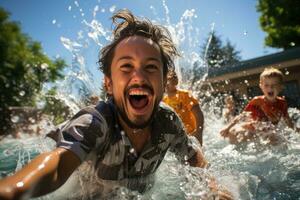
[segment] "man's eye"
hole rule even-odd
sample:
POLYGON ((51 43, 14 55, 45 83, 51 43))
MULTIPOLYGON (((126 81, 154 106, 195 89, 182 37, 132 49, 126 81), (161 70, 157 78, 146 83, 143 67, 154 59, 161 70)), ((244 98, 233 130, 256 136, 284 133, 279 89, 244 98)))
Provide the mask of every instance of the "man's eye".
POLYGON ((121 65, 120 69, 122 70, 120 71, 126 72, 130 72, 132 68, 132 65, 130 64, 124 64, 122 65, 121 65))
POLYGON ((146 70, 149 72, 155 72, 159 69, 158 66, 151 64, 150 64, 146 66, 146 70))

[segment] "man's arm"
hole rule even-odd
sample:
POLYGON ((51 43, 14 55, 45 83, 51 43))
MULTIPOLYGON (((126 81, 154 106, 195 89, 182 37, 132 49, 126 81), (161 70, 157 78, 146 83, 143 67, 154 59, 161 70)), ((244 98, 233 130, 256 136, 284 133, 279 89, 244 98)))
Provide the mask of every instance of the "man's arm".
POLYGON ((0 199, 22 199, 23 195, 27 195, 35 197, 49 193, 57 189, 66 182, 66 181, 73 172, 81 163, 80 159, 72 152, 68 150, 62 148, 58 148, 50 152, 41 154, 14 175, 7 177, 0 181, 0 199))
POLYGON ((193 115, 195 116, 196 122, 196 129, 193 135, 196 137, 201 145, 202 147, 203 141, 203 134, 204 118, 203 113, 200 108, 199 104, 193 106, 191 112, 192 110, 193 115))

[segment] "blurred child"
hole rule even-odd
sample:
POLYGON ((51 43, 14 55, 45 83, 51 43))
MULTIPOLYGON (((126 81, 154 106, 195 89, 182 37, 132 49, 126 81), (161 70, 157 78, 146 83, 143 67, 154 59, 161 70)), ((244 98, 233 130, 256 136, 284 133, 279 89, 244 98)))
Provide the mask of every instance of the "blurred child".
POLYGON ((223 116, 226 122, 228 122, 232 120, 236 115, 237 114, 236 107, 234 99, 232 95, 227 95, 229 96, 226 96, 224 101, 225 103, 225 107, 223 111, 223 116))
MULTIPOLYGON (((288 109, 286 100, 283 98, 278 96, 283 88, 283 75, 278 69, 272 68, 267 68, 260 74, 260 83, 259 85, 264 95, 254 97, 246 106, 242 115, 235 118, 225 128, 221 130, 220 134, 224 137, 228 137, 232 143, 236 143, 233 141, 243 141, 251 139, 257 136, 256 131, 257 126, 257 122, 269 122, 274 125, 277 125, 279 121, 283 118, 287 126, 298 131, 300 130, 299 128, 295 127, 291 119, 288 114, 287 109, 288 109), (244 112, 250 112, 250 119, 246 120, 242 126, 238 126, 248 134, 243 136, 242 131, 238 133, 232 128, 243 118, 248 115, 244 112), (235 140, 234 137, 240 137, 239 140, 235 140)), ((269 139, 271 143, 276 143, 276 137, 275 133, 269 135, 267 139, 269 139)))
POLYGON ((203 118, 203 114, 200 108, 199 103, 188 91, 181 90, 177 88, 178 82, 178 78, 175 71, 173 70, 168 73, 167 78, 167 82, 166 91, 167 95, 162 100, 167 104, 172 107, 179 116, 184 124, 186 130, 188 134, 196 137, 201 145, 203 144, 202 136, 204 120, 203 118))

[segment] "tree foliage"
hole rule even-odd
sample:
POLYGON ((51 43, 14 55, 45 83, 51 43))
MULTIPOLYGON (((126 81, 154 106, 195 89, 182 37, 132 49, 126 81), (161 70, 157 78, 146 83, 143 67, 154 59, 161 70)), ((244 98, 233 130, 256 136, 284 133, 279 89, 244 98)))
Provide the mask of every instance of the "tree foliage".
POLYGON ((48 114, 48 115, 53 117, 53 120, 54 124, 58 124, 61 123, 66 120, 66 118, 70 117, 72 113, 71 112, 68 106, 61 100, 57 98, 56 97, 56 88, 53 88, 49 90, 46 95, 43 96, 43 101, 44 99, 45 104, 43 108, 43 113, 48 114))
POLYGON ((257 11, 261 13, 260 19, 260 24, 262 28, 267 34, 265 39, 265 43, 267 46, 287 49, 293 47, 299 47, 300 45, 300 0, 258 0, 257 11))
POLYGON ((51 60, 44 54, 40 43, 34 41, 28 36, 22 32, 19 24, 9 20, 9 13, 4 10, 5 9, 0 8, 0 111, 0 134, 4 132, 8 126, 9 122, 9 113, 8 108, 11 106, 35 106, 35 97, 41 90, 44 83, 51 82, 63 77, 62 71, 65 66, 65 62, 61 59, 51 60))
POLYGON ((240 61, 240 52, 236 50, 234 46, 231 44, 229 40, 227 40, 226 45, 223 45, 223 43, 219 36, 214 32, 210 32, 208 38, 202 47, 202 56, 203 60, 207 63, 208 67, 221 67, 231 65, 236 63, 240 61))

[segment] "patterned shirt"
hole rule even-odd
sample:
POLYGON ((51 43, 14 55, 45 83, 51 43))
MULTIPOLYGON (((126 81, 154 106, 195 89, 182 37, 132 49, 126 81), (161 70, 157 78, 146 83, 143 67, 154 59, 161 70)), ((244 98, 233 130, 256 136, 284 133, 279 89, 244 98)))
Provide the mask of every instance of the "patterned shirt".
POLYGON ((251 115, 254 120, 266 121, 270 121, 274 124, 278 123, 281 117, 285 117, 288 115, 287 108, 287 103, 285 99, 280 97, 276 98, 275 102, 271 102, 266 100, 263 96, 257 96, 252 99, 247 105, 244 110, 246 111, 250 111, 251 115))
POLYGON ((192 109, 194 105, 198 105, 198 101, 193 97, 191 95, 189 92, 182 90, 177 90, 176 95, 172 96, 173 97, 165 96, 162 100, 167 104, 172 107, 179 116, 183 122, 187 131, 189 134, 193 133, 196 129, 196 119, 192 112, 192 109))
POLYGON ((59 130, 59 139, 56 146, 71 150, 83 161, 87 159, 88 155, 92 154, 96 156, 94 163, 95 169, 99 178, 106 180, 115 180, 143 178, 154 173, 162 161, 168 149, 174 152, 180 160, 184 161, 191 158, 199 147, 194 144, 185 133, 180 118, 169 108, 161 103, 152 122, 152 127, 151 138, 146 144, 140 154, 136 153, 129 139, 121 128, 118 122, 116 110, 112 102, 101 102, 95 107, 99 112, 87 111, 81 111, 75 115, 72 119, 66 122, 59 130))

